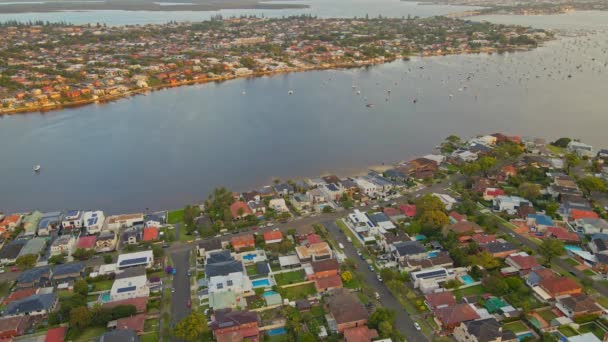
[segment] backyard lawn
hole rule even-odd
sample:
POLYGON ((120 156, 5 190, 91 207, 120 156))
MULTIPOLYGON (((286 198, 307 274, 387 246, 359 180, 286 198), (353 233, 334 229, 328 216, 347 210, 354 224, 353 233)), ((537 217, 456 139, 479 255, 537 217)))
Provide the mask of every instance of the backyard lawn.
POLYGON ((287 288, 283 288, 282 291, 284 293, 285 297, 291 300, 303 299, 307 297, 316 293, 316 289, 314 283, 306 284, 287 288))
POLYGON ((83 342, 94 341, 98 337, 107 331, 105 327, 94 326, 96 327, 91 327, 84 329, 80 335, 73 340, 76 342, 83 342))
POLYGON ((301 270, 296 270, 296 271, 274 274, 274 277, 276 281, 278 286, 293 284, 301 282, 305 280, 303 271, 301 270))
POLYGON ((518 333, 520 333, 525 332, 530 330, 530 328, 521 321, 513 321, 515 322, 511 322, 504 325, 504 330, 510 330, 517 334, 518 333))
POLYGON ((584 269, 586 270, 583 270, 583 273, 588 276, 594 276, 595 274, 592 270, 588 269, 584 269))
POLYGON ((157 332, 152 332, 154 333, 148 333, 142 336, 141 337, 141 341, 144 342, 155 342, 159 341, 158 334, 157 332))
POLYGON ((456 290, 453 291, 453 294, 458 297, 458 296, 462 297, 464 296, 485 294, 487 292, 483 287, 482 285, 476 285, 469 287, 465 288, 456 290))
POLYGON ((571 258, 568 258, 564 259, 565 262, 572 266, 577 266, 580 264, 577 261, 571 258))
POLYGON ((111 289, 113 282, 112 280, 103 280, 101 281, 97 281, 92 283, 93 287, 92 291, 94 292, 97 291, 106 291, 111 289))
POLYGON ((173 224, 178 223, 183 221, 184 211, 183 207, 182 209, 177 210, 173 211, 169 211, 168 216, 168 220, 166 221, 170 224, 173 224))
POLYGON ((558 331, 562 333, 564 336, 569 337, 578 335, 578 334, 574 329, 567 325, 563 325, 559 327, 558 326, 558 331))
POLYGON ((257 275, 257 269, 255 265, 248 265, 250 266, 246 266, 247 275, 251 277, 257 275))
POLYGON ((600 326, 593 322, 590 323, 582 325, 579 327, 579 331, 581 334, 589 332, 593 333, 599 339, 603 339, 604 337, 605 332, 600 326))
POLYGON ((535 311, 548 323, 552 322, 550 321, 557 317, 557 315, 550 309, 548 309, 546 310, 535 311))

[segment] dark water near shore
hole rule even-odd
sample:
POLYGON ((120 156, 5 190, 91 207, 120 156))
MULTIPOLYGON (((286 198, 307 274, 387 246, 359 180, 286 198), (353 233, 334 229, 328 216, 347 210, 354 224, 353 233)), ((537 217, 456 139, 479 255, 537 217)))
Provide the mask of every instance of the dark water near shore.
POLYGON ((0 209, 8 212, 35 209, 101 208, 114 213, 149 209, 174 208, 203 199, 214 186, 225 185, 234 190, 243 190, 269 183, 274 176, 283 179, 315 176, 329 171, 344 175, 364 170, 367 166, 394 162, 430 152, 448 134, 467 135, 498 132, 545 137, 573 136, 599 147, 608 147, 606 132, 608 125, 608 32, 601 28, 608 18, 605 13, 580 13, 575 15, 544 20, 573 21, 572 29, 578 21, 599 23, 596 31, 580 36, 562 38, 534 51, 496 55, 480 55, 437 57, 397 62, 365 69, 298 73, 169 89, 111 103, 45 113, 0 117, 0 209), (34 164, 42 164, 42 172, 36 176, 31 171, 34 164), (359 96, 352 85, 362 92, 359 96))

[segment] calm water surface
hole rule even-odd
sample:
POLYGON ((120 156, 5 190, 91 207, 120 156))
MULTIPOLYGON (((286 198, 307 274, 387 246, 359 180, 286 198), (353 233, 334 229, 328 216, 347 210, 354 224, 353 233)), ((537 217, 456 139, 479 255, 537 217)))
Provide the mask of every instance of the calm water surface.
MULTIPOLYGON (((570 19, 569 33, 595 20, 599 24, 582 36, 565 37, 534 51, 508 54, 437 57, 398 62, 365 69, 298 73, 169 89, 111 103, 46 113, 0 117, 0 190, 0 208, 5 211, 39 209, 100 208, 113 212, 180 207, 186 203, 203 199, 214 186, 225 185, 234 190, 243 190, 269 183, 274 176, 283 179, 315 176, 329 171, 344 175, 362 171, 369 165, 394 162, 430 152, 449 133, 463 136, 500 131, 505 133, 548 137, 571 136, 581 138, 597 147, 608 147, 606 137, 608 98, 608 33, 600 24, 608 22, 606 13, 590 13, 546 18, 543 25, 550 28, 552 19, 562 25, 570 19), (42 164, 42 171, 38 176, 31 173, 34 164, 42 164), (353 85, 362 92, 358 96, 353 85)), ((527 17, 532 23, 539 17, 527 17)))

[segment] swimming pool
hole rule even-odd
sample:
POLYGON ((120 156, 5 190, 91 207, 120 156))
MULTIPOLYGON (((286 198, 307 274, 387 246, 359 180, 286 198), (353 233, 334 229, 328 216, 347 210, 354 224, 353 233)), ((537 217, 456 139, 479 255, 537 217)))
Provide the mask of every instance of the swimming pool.
POLYGON ((460 277, 463 282, 465 285, 469 285, 475 282, 473 278, 469 275, 467 274, 460 277))
POLYGON ((107 292, 100 295, 99 299, 101 303, 105 303, 110 302, 111 299, 110 294, 111 293, 107 292))
POLYGON ((253 280, 252 282, 252 286, 255 288, 259 287, 270 286, 270 282, 268 278, 264 278, 262 279, 253 280))
POLYGON ((256 254, 247 254, 243 256, 242 259, 246 260, 251 261, 256 257, 256 254))
POLYGON ((437 257, 438 253, 439 252, 432 251, 434 252, 429 252, 428 254, 428 258, 433 258, 437 257))
POLYGON ((267 334, 270 336, 274 336, 281 335, 286 333, 286 329, 284 327, 280 327, 282 328, 279 328, 268 330, 267 334))
POLYGON ((279 294, 275 291, 268 291, 264 293, 263 292, 263 296, 269 296, 277 294, 279 294))
POLYGON ((534 337, 534 334, 531 332, 525 332, 527 333, 518 334, 517 337, 519 341, 520 341, 526 338, 530 337, 534 337))
POLYGON ((415 238, 416 241, 421 241, 426 239, 426 236, 421 234, 420 235, 416 235, 415 238))
POLYGON ((580 246, 572 245, 565 245, 564 248, 568 251, 583 251, 583 250, 580 246))

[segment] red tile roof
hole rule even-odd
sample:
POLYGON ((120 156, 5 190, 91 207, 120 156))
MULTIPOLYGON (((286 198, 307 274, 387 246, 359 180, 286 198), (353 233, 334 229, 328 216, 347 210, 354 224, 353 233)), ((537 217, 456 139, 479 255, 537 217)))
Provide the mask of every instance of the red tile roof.
POLYGON ((487 188, 484 193, 485 196, 494 197, 505 195, 505 193, 502 189, 498 188, 487 188))
POLYGON ((374 329, 370 329, 364 325, 360 326, 346 329, 343 333, 345 342, 370 342, 379 336, 377 331, 374 329))
POLYGON ((265 232, 263 236, 265 241, 280 240, 284 237, 280 231, 267 231, 269 232, 265 232))
POLYGON ((67 327, 55 327, 57 328, 52 328, 48 330, 44 341, 47 342, 63 342, 64 340, 67 329, 67 327))
POLYGON ((483 230, 480 226, 473 222, 465 221, 461 221, 449 226, 448 225, 448 229, 455 232, 457 234, 465 234, 483 230))
POLYGON ((236 201, 238 202, 234 202, 230 207, 230 210, 234 219, 236 219, 240 217, 239 212, 241 208, 242 210, 242 215, 244 216, 252 214, 252 212, 248 205, 245 202, 241 201, 236 201))
POLYGON ((144 332, 144 325, 146 318, 146 314, 139 314, 134 316, 122 318, 117 320, 116 329, 123 330, 133 330, 138 333, 144 332))
POLYGON ((474 309, 468 304, 458 304, 453 306, 441 308, 435 310, 435 316, 441 321, 443 325, 453 325, 468 321, 474 320, 480 317, 474 309))
POLYGON ((553 277, 551 278, 544 278, 540 281, 539 285, 546 291, 553 296, 557 296, 568 293, 582 291, 581 286, 577 282, 572 279, 568 277, 553 277))
POLYGON ((320 290, 330 289, 335 288, 341 288, 342 286, 342 281, 339 275, 334 275, 330 276, 321 278, 315 280, 317 289, 320 290))
POLYGON ((18 290, 10 294, 4 299, 3 304, 6 305, 10 303, 11 302, 35 295, 38 289, 36 288, 27 288, 29 289, 18 290))
POLYGON ((399 207, 404 214, 409 217, 414 217, 416 214, 416 206, 414 205, 406 204, 402 204, 404 205, 400 205, 399 207))
POLYGON ((462 215, 456 212, 453 211, 449 213, 449 216, 455 220, 456 222, 460 222, 466 220, 466 218, 462 215))
POLYGON ((157 227, 148 227, 143 229, 143 241, 154 241, 158 239, 159 235, 159 231, 157 227))
POLYGON ((253 234, 247 234, 245 235, 232 237, 231 240, 231 245, 236 248, 252 247, 255 246, 255 240, 253 234))
POLYGON ((97 237, 94 235, 90 235, 92 236, 83 236, 79 238, 77 244, 77 248, 88 249, 94 248, 95 246, 97 237))
POLYGON ((572 220, 576 220, 584 218, 599 218, 598 214, 593 211, 577 209, 571 209, 570 212, 570 216, 572 220))
POLYGON ((319 235, 313 233, 308 235, 307 238, 309 244, 313 244, 323 242, 323 241, 319 235))
POLYGON ((580 241, 580 237, 575 233, 562 228, 554 227, 548 227, 547 229, 547 233, 551 236, 552 236, 559 240, 570 242, 578 242, 580 241))
POLYGON ((479 233, 475 234, 470 238, 478 244, 485 244, 496 241, 496 236, 492 234, 486 235, 488 234, 482 234, 479 233))
POLYGON ((456 304, 456 300, 452 292, 448 291, 443 291, 445 292, 433 293, 429 294, 425 296, 426 301, 431 309, 434 309, 440 306, 452 306, 456 304))
POLYGON ((325 260, 313 261, 311 264, 312 268, 315 273, 320 272, 324 272, 334 270, 339 270, 339 264, 337 260, 335 259, 323 259, 325 260))
POLYGON ((510 256, 506 258, 509 259, 518 266, 520 270, 529 270, 533 268, 539 267, 540 265, 537 261, 533 256, 511 255, 510 256))
POLYGON ((383 210, 383 213, 388 216, 391 217, 400 216, 405 214, 397 208, 388 207, 383 210))
POLYGON ((134 298, 117 301, 109 302, 102 305, 102 307, 107 309, 111 309, 118 306, 125 305, 131 305, 135 306, 136 310, 136 312, 141 313, 146 311, 147 301, 148 303, 148 297, 137 297, 139 298, 134 298))

